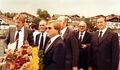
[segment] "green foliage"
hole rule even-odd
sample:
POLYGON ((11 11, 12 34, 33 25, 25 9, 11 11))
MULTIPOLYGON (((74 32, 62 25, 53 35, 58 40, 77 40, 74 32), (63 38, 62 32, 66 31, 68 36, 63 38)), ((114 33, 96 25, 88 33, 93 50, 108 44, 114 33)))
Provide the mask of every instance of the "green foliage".
POLYGON ((4 14, 4 15, 10 18, 12 18, 19 13, 13 13, 7 12, 2 14, 4 14))
POLYGON ((40 48, 38 53, 39 59, 39 70, 43 70, 44 65, 43 62, 43 58, 44 56, 42 48, 41 50, 40 48))
POLYGON ((46 20, 49 20, 47 19, 51 17, 50 16, 47 10, 43 10, 39 9, 37 11, 38 18, 46 20))
POLYGON ((40 20, 41 19, 37 17, 33 19, 32 23, 39 24, 40 20))
POLYGON ((85 18, 84 21, 86 22, 87 26, 90 31, 95 31, 95 27, 94 29, 95 24, 91 21, 90 22, 90 18, 85 18))

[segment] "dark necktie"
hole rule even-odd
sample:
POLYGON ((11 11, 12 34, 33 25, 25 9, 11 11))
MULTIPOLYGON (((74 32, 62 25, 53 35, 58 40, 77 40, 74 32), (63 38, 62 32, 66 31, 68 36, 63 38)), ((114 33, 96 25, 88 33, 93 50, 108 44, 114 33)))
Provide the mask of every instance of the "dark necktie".
POLYGON ((80 43, 82 41, 82 37, 83 33, 81 31, 79 41, 80 43))
POLYGON ((16 51, 18 48, 18 44, 19 36, 19 32, 22 30, 18 30, 15 38, 15 41, 17 41, 16 47, 16 51))
POLYGON ((102 37, 102 31, 100 31, 99 34, 99 39, 98 37, 99 41, 99 43, 102 37))
POLYGON ((41 35, 40 46, 39 45, 40 49, 43 49, 43 39, 44 41, 43 36, 43 32, 41 35))

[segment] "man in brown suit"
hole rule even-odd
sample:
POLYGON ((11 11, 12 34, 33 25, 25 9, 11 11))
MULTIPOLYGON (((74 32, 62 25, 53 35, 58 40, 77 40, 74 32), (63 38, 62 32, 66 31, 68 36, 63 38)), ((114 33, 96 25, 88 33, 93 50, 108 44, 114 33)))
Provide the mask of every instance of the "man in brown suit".
POLYGON ((19 49, 24 43, 24 41, 29 41, 27 42, 31 45, 35 44, 34 43, 33 39, 33 35, 32 31, 31 31, 28 29, 24 27, 25 23, 25 16, 20 14, 19 14, 15 16, 14 19, 16 26, 17 27, 10 28, 8 31, 8 33, 5 40, 6 44, 12 43, 16 41, 17 41, 17 44, 16 49, 19 49))
MULTIPOLYGON (((106 18, 104 16, 100 15, 97 20, 97 24, 96 25, 99 30, 97 32, 93 33, 92 39, 91 42, 91 51, 92 49, 91 54, 91 65, 93 70, 118 70, 119 56, 119 45, 118 34, 114 32, 111 31, 106 25, 107 25, 106 22, 106 18)), ((90 66, 89 69, 91 69, 90 66)))
POLYGON ((75 39, 75 35, 74 35, 72 30, 71 30, 67 27, 68 23, 68 18, 65 16, 60 16, 60 18, 59 16, 57 20, 61 26, 61 30, 60 33, 62 38, 65 43, 66 47, 66 53, 65 60, 66 58, 65 63, 65 65, 66 69, 64 70, 78 70, 78 66, 79 52, 78 42, 76 38, 75 39))

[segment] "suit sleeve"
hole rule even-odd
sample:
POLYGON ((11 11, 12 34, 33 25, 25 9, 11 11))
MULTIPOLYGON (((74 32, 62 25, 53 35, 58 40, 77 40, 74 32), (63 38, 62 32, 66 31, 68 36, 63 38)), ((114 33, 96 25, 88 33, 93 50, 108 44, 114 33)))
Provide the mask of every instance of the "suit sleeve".
POLYGON ((33 32, 29 30, 28 39, 27 39, 30 45, 34 45, 33 34, 33 32))
POLYGON ((119 41, 118 34, 116 33, 114 33, 112 39, 112 70, 118 70, 119 58, 119 41))
POLYGON ((71 32, 70 42, 71 40, 70 44, 71 42, 72 54, 72 63, 73 65, 71 66, 76 67, 77 66, 78 68, 79 55, 79 51, 78 42, 74 34, 72 33, 71 32))

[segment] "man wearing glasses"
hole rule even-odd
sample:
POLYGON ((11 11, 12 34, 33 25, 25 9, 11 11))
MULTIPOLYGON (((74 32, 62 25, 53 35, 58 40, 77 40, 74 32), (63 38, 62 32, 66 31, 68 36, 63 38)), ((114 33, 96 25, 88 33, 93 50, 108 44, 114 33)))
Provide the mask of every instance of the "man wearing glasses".
POLYGON ((79 32, 76 32, 75 35, 79 43, 78 42, 80 52, 79 50, 79 66, 78 64, 79 68, 80 69, 88 70, 88 61, 89 57, 88 59, 89 54, 87 53, 89 53, 89 49, 90 45, 91 36, 89 32, 87 32, 87 25, 84 21, 80 21, 78 26, 79 30, 79 32))
POLYGON ((60 25, 55 21, 54 20, 50 20, 48 23, 47 28, 46 26, 47 31, 46 29, 48 35, 50 38, 50 39, 45 49, 44 62, 45 65, 44 70, 65 70, 65 57, 66 51, 65 53, 66 49, 65 51, 65 45, 62 39, 59 34, 60 29, 60 25))

